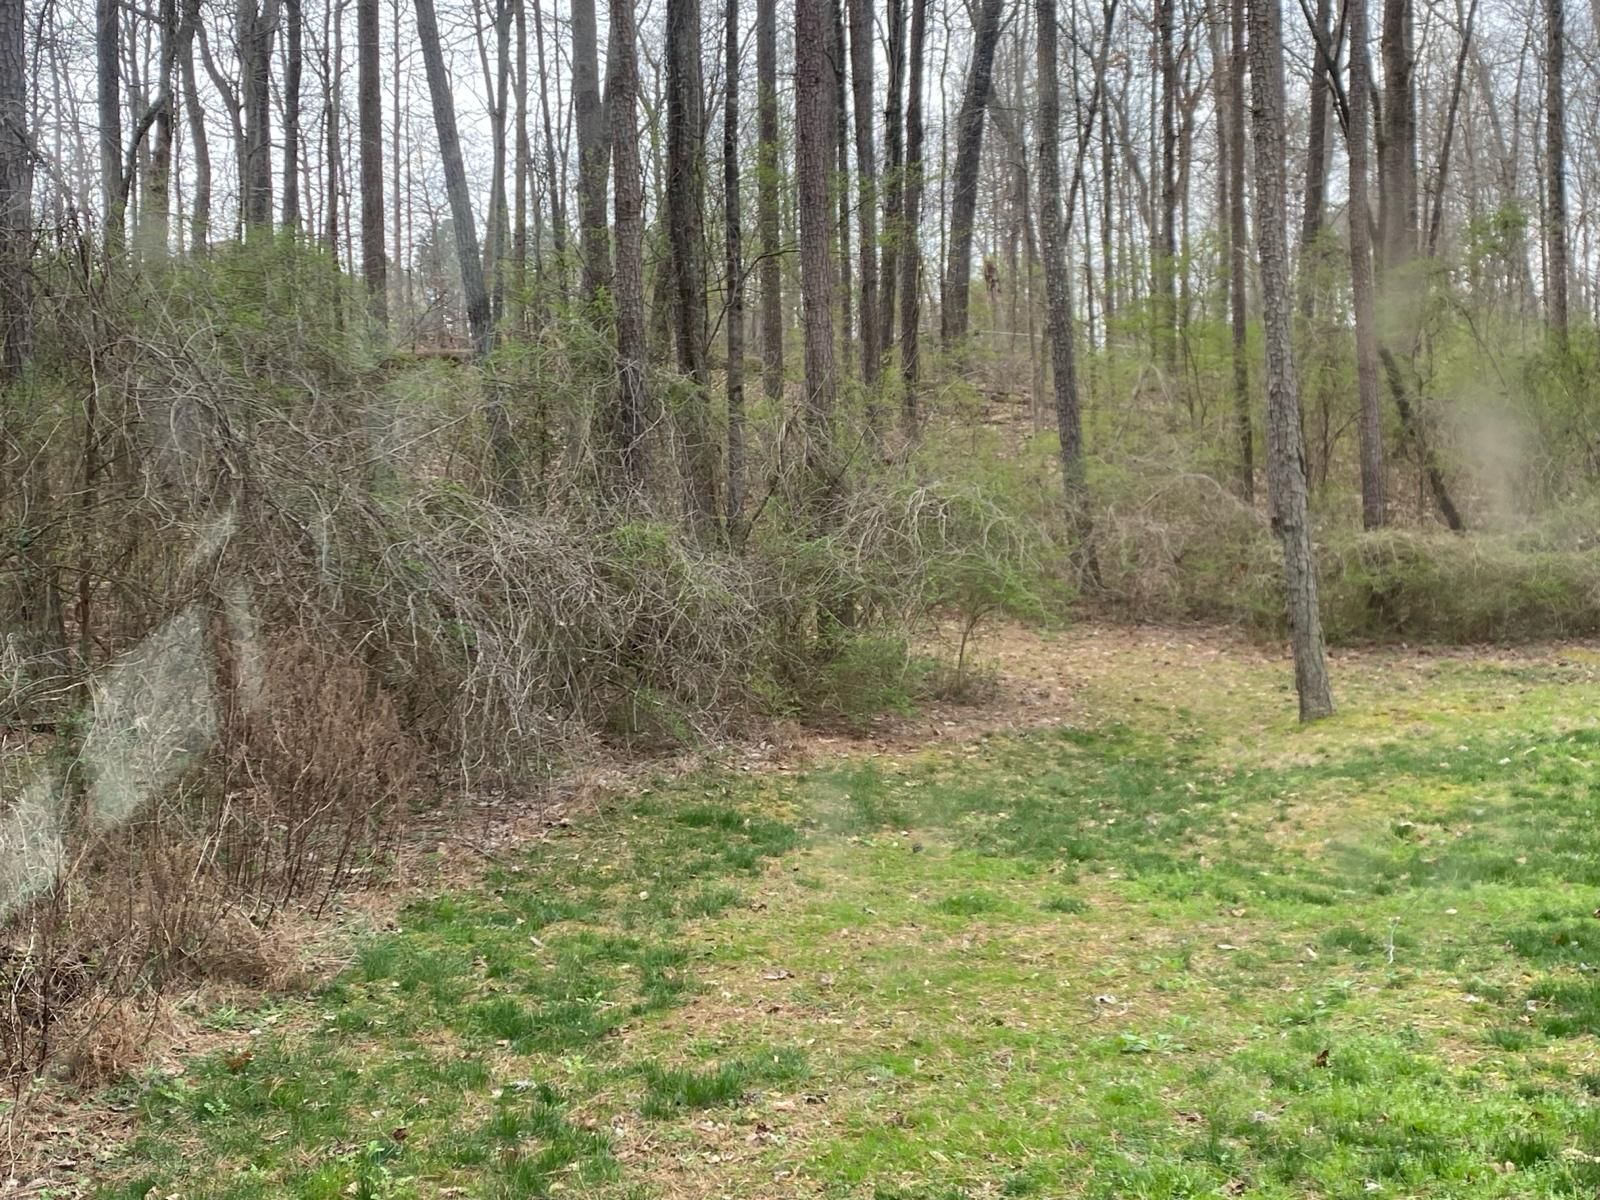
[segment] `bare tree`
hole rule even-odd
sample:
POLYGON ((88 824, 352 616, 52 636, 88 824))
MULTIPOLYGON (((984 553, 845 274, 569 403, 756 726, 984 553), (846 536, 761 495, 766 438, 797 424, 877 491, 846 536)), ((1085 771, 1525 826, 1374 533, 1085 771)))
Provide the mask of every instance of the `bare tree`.
POLYGON ((1545 0, 1546 34, 1546 110, 1545 117, 1546 223, 1548 252, 1547 311, 1550 328, 1559 349, 1564 353, 1568 344, 1568 297, 1570 272, 1568 242, 1566 189, 1565 52, 1565 25, 1563 0, 1545 0))
POLYGON ((763 362, 763 394, 771 401, 782 397, 784 360, 779 198, 780 155, 779 150, 779 108, 777 90, 777 41, 775 0, 757 0, 758 192, 757 198, 760 247, 761 330, 763 362))
POLYGON ((1287 234, 1285 114, 1281 12, 1277 0, 1249 0, 1249 53, 1252 82, 1255 155, 1256 235, 1261 281, 1266 369, 1268 480, 1273 529, 1283 548, 1286 598, 1301 719, 1308 722, 1333 712, 1318 603, 1318 594, 1300 430, 1300 407, 1293 352, 1287 234))
POLYGON ((301 0, 284 0, 285 27, 284 77, 282 87, 283 117, 283 139, 281 221, 283 227, 291 231, 298 231, 300 220, 299 188, 301 83, 303 71, 303 17, 301 0))
POLYGON ((948 252, 941 303, 941 340, 949 347, 965 337, 968 329, 968 301, 971 279, 971 253, 985 115, 992 83, 994 60, 1005 0, 983 0, 977 15, 973 51, 957 122, 957 152, 950 210, 948 252))
POLYGON ((245 125, 242 210, 243 222, 247 231, 270 230, 272 217, 271 126, 271 73, 274 43, 280 14, 280 0, 252 0, 243 0, 240 9, 239 41, 242 64, 242 97, 245 125))
POLYGON ((32 353, 33 335, 29 270, 33 235, 31 209, 32 178, 25 36, 26 27, 25 0, 0 0, 0 391, 16 381, 32 353))
POLYGON ((727 478, 726 517, 730 530, 736 529, 743 513, 745 481, 744 322, 744 289, 741 234, 739 146, 739 8, 737 0, 726 0, 723 153, 724 208, 727 309, 724 318, 727 340, 726 390, 727 416, 727 478))
POLYGON ((121 9, 115 0, 96 0, 96 64, 99 153, 104 248, 109 257, 120 253, 125 239, 125 198, 121 185, 123 174, 121 76, 121 9))
POLYGON ((362 270, 371 316, 380 325, 386 325, 388 320, 382 113, 379 0, 357 0, 359 161, 361 200, 362 270))
POLYGON ((571 9, 573 60, 573 98, 578 139, 579 171, 579 219, 582 247, 582 296, 592 300, 605 286, 610 273, 609 233, 606 210, 606 179, 609 157, 608 137, 598 69, 597 26, 594 0, 574 0, 571 9))
POLYGON ((830 0, 795 0, 795 122, 805 370, 805 457, 811 500, 821 519, 832 485, 831 428, 836 391, 833 338, 833 268, 830 257, 828 170, 833 151, 834 73, 827 56, 830 0))
POLYGON ((880 354, 886 357, 893 343, 899 253, 906 235, 904 227, 904 81, 906 66, 907 0, 887 0, 887 99, 885 111, 885 185, 884 230, 879 277, 880 285, 878 345, 880 354))
POLYGON ((182 26, 185 32, 178 55, 193 172, 190 224, 190 253, 204 254, 209 244, 212 188, 212 167, 204 110, 201 105, 195 60, 195 47, 200 19, 200 0, 183 0, 182 26))
POLYGON ((607 439, 618 468, 615 472, 628 490, 641 491, 645 485, 646 373, 648 351, 644 299, 643 244, 643 188, 637 122, 638 71, 637 62, 637 36, 632 0, 611 0, 610 8, 610 47, 614 61, 610 64, 609 131, 612 148, 615 262, 613 289, 615 312, 618 372, 607 439))
POLYGON ((1349 237, 1359 413, 1359 434, 1363 526, 1368 529, 1380 528, 1386 521, 1386 484, 1379 389, 1376 296, 1368 196, 1371 78, 1368 44, 1367 0, 1346 0, 1350 42, 1349 63, 1350 87, 1347 148, 1349 169, 1349 237))
POLYGON ((1230 56, 1228 67, 1228 160, 1231 357, 1240 494, 1247 503, 1254 502, 1254 445, 1247 342, 1247 302, 1246 287, 1248 260, 1245 183, 1245 76, 1248 62, 1245 40, 1245 0, 1229 0, 1230 56))
POLYGON ((874 132, 874 65, 872 0, 848 0, 849 33, 855 133, 860 289, 859 325, 862 355, 862 377, 869 389, 876 386, 881 369, 878 257, 876 154, 874 132))
POLYGON ((920 293, 921 283, 921 201, 923 189, 923 68, 928 0, 910 0, 912 7, 906 128, 905 192, 902 228, 904 235, 900 248, 901 283, 900 288, 901 371, 903 379, 903 418, 907 431, 915 431, 918 417, 916 394, 919 371, 920 293))

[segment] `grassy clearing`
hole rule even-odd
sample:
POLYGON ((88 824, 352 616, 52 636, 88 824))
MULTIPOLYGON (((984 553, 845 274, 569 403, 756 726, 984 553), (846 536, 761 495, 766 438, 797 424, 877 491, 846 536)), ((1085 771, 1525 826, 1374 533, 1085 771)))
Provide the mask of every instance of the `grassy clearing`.
MULTIPOLYGON (((623 802, 462 890, 418 901, 324 993, 282 1012, 238 1015, 241 1048, 125 1090, 140 1129, 103 1196, 814 1196, 917 1200, 989 1197, 1592 1197, 1600 1183, 1600 738, 1594 656, 1582 651, 1508 659, 1366 655, 1342 661, 1344 715, 1305 732, 1288 724, 1281 663, 1149 643, 1079 680, 1085 719, 1075 726, 769 775, 704 774, 623 802)), ((1063 665, 1088 648, 1062 638, 1063 665)))

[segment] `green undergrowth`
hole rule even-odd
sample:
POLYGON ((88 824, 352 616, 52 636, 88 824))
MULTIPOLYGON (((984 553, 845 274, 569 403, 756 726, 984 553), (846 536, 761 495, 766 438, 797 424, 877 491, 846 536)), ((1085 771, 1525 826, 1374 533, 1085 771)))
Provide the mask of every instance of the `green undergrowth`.
POLYGON ((812 1196, 912 1200, 994 1197, 1591 1197, 1600 1187, 1600 736, 1593 665, 1577 650, 1563 657, 1490 661, 1373 654, 1341 665, 1343 714, 1304 731, 1288 722, 1279 662, 1185 658, 1157 674, 1153 655, 1086 687, 1080 725, 831 763, 799 773, 710 772, 621 798, 480 879, 415 902, 320 995, 270 1014, 241 1014, 238 1046, 123 1091, 138 1128, 103 1196, 812 1196))

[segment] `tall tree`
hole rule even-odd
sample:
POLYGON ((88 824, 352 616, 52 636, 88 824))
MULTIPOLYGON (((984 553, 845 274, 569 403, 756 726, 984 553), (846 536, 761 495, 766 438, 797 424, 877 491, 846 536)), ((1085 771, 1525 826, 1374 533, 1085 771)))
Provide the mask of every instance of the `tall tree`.
POLYGON ((33 157, 30 148, 27 59, 25 54, 26 0, 0 0, 0 391, 16 380, 31 355, 33 340, 31 294, 29 270, 33 236, 31 206, 33 157))
POLYGON ((1064 244, 1066 232, 1062 206, 1061 150, 1057 12, 1056 0, 1036 0, 1037 39, 1040 236, 1048 306, 1047 321, 1061 462, 1069 517, 1081 533, 1085 508, 1081 420, 1076 370, 1071 288, 1064 244))
POLYGON ((859 320, 863 379, 869 390, 876 386, 881 369, 877 212, 877 182, 873 95, 875 90, 872 0, 848 0, 849 35, 855 133, 860 290, 859 320))
POLYGON ((285 229, 297 232, 300 224, 299 195, 301 83, 303 72, 303 23, 302 0, 284 0, 285 32, 284 75, 282 89, 283 117, 283 138, 281 222, 285 229))
POLYGON ((827 53, 830 0, 795 0, 795 127, 805 372, 805 458, 811 502, 820 521, 825 518, 832 482, 831 427, 836 394, 833 336, 833 267, 830 259, 829 164, 835 143, 833 123, 835 78, 827 53))
POLYGON ((758 164, 757 199, 760 246, 761 331, 763 363, 763 394, 771 401, 782 397, 784 360, 779 197, 780 169, 776 7, 775 0, 757 0, 757 35, 758 164))
POLYGON ((699 0, 668 0, 666 11, 667 105, 667 216, 672 267, 674 332, 678 369, 688 382, 690 395, 678 411, 687 467, 687 500, 691 521, 704 537, 713 532, 717 516, 716 481, 718 456, 709 425, 708 402, 706 279, 703 212, 705 191, 704 105, 701 66, 701 16, 699 0))
MULTIPOLYGON (((1380 46, 1384 72, 1383 128, 1379 137, 1380 230, 1384 272, 1401 272, 1414 256, 1417 224, 1416 107, 1412 0, 1383 0, 1380 46)), ((1390 297, 1402 311, 1406 306, 1401 287, 1390 286, 1390 297)))
POLYGON ((1245 40, 1245 0, 1229 0, 1230 60, 1228 66, 1228 196, 1231 350, 1235 434, 1237 443, 1240 492, 1246 503, 1254 502, 1254 445, 1247 342, 1247 295, 1248 251, 1245 185, 1245 76, 1248 64, 1245 40))
POLYGON ((579 170, 579 217, 582 257, 582 296, 591 300, 600 294, 610 275, 609 233, 606 209, 606 180, 609 158, 608 137, 598 69, 597 24, 594 0, 573 0, 571 11, 573 58, 573 97, 578 140, 579 170))
POLYGON ((125 199, 121 183, 123 173, 121 75, 121 8, 116 0, 96 0, 96 68, 100 174, 104 247, 108 255, 120 254, 125 238, 125 199))
POLYGON ((242 0, 239 27, 245 129, 242 212, 246 232, 269 230, 272 221, 271 118, 272 105, 271 82, 274 42, 280 15, 280 0, 242 0))
POLYGON ((362 267, 370 314, 380 326, 388 321, 383 152, 383 130, 381 61, 380 0, 357 0, 359 165, 361 197, 362 267))
POLYGON ((739 135, 740 28, 738 0, 726 0, 725 33, 723 155, 724 214, 727 311, 724 318, 727 341, 726 387, 727 407, 727 474, 726 515, 729 528, 735 529, 743 514, 745 481, 744 320, 744 288, 742 256, 740 194, 739 135))
POLYGON ((994 60, 1005 0, 982 0, 977 18, 972 55, 956 125, 957 149, 950 210, 948 250, 941 301, 941 339, 947 347, 963 339, 967 334, 973 229, 978 193, 978 173, 981 157, 985 114, 992 85, 994 60))
POLYGON ((1273 530, 1283 545, 1286 600, 1301 721, 1325 717, 1333 711, 1319 610, 1313 546, 1307 506, 1307 486, 1301 444, 1300 406, 1293 354, 1287 227, 1284 69, 1279 0, 1249 0, 1249 49, 1255 153, 1256 235, 1261 282, 1266 370, 1268 478, 1273 530))
POLYGON ((887 0, 887 99, 885 111, 885 178, 884 235, 881 253, 878 345, 880 354, 886 357, 893 343, 899 251, 904 239, 904 80, 906 65, 906 0, 887 0))
POLYGON ((610 0, 610 47, 614 61, 607 69, 612 81, 608 115, 612 148, 615 259, 613 286, 618 370, 608 432, 609 445, 616 462, 615 474, 630 491, 642 491, 646 476, 645 443, 647 403, 646 370, 648 353, 644 296, 643 247, 643 186, 637 123, 638 70, 637 63, 637 34, 632 0, 610 0))
POLYGON ((902 226, 900 304, 901 373, 903 380, 903 418, 908 432, 915 430, 918 418, 916 393, 919 371, 920 294, 921 282, 921 203, 923 188, 923 70, 928 0, 910 0, 912 7, 906 124, 905 194, 902 226))
POLYGON ((1349 70, 1350 86, 1347 147, 1349 174, 1349 238, 1359 414, 1358 432, 1359 440, 1363 526, 1368 529, 1380 528, 1386 521, 1386 484, 1378 374, 1378 351, 1375 279, 1370 229, 1368 144, 1371 132, 1370 105, 1372 86, 1368 41, 1367 0, 1347 0, 1346 19, 1349 29, 1349 70))
MULTIPOLYGON (((1312 69, 1309 98, 1309 119, 1300 244, 1303 259, 1312 252, 1322 227, 1326 202, 1327 162, 1327 111, 1331 77, 1337 65, 1329 58, 1328 51, 1332 46, 1332 0, 1317 0, 1313 21, 1312 69)), ((1316 289, 1311 284, 1312 272, 1302 270, 1299 303, 1301 315, 1308 319, 1312 314, 1316 289)))
POLYGON ((212 189, 212 171, 209 142, 197 78, 195 45, 199 31, 201 0, 183 0, 182 23, 185 33, 179 53, 184 108, 189 136, 189 151, 193 169, 193 181, 190 206, 190 253, 205 254, 209 244, 212 189))
POLYGON ((1568 242, 1566 188, 1565 51, 1565 25, 1563 0, 1545 0, 1546 34, 1546 154, 1546 220, 1548 253, 1548 321, 1558 347, 1564 352, 1568 342, 1568 297, 1570 272, 1568 242))
POLYGON ((1177 109, 1178 74, 1174 32, 1174 0, 1157 0, 1156 9, 1160 97, 1160 143, 1159 168, 1161 173, 1159 241, 1154 251, 1157 292, 1157 344, 1161 362, 1170 377, 1175 376, 1178 365, 1177 226, 1178 193, 1176 113, 1177 109))
MULTIPOLYGON (((470 190, 462 154, 454 106, 452 83, 445 64, 432 0, 415 0, 419 46, 424 61, 442 161, 470 334, 476 359, 482 364, 494 350, 495 332, 490 300, 481 262, 470 190)), ((492 382, 486 378, 484 411, 493 465, 495 497, 504 505, 518 502, 521 492, 515 443, 504 404, 492 382)))

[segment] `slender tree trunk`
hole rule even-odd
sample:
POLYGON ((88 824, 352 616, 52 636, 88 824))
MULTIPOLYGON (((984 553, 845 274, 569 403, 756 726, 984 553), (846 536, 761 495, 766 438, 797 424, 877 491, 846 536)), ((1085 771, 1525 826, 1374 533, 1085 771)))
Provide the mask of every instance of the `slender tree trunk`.
POLYGON ((1160 79, 1160 159, 1161 181, 1159 243, 1155 250, 1158 311, 1158 343, 1161 361, 1170 379, 1175 381, 1178 368, 1177 236, 1176 113, 1178 78, 1173 29, 1175 0, 1157 0, 1156 13, 1160 79))
POLYGON ((271 102, 271 74, 274 41, 279 20, 280 0, 255 0, 242 0, 240 8, 240 43, 243 73, 243 102, 245 122, 243 221, 247 233, 270 231, 272 221, 271 102))
POLYGON ((1062 208, 1060 99, 1056 0, 1036 0, 1037 38, 1040 237, 1048 307, 1047 315, 1062 470, 1069 517, 1076 532, 1082 535, 1085 515, 1084 474, 1080 409, 1076 371, 1071 286, 1064 245, 1065 225, 1062 208))
POLYGON ((833 197, 837 207, 837 222, 840 324, 842 339, 838 347, 841 373, 847 377, 851 374, 855 329, 853 295, 850 215, 850 165, 849 80, 848 55, 842 0, 833 0, 829 57, 834 69, 833 111, 836 135, 836 173, 833 179, 833 197))
POLYGON ((691 523, 702 536, 711 536, 718 514, 716 491, 717 454, 709 427, 708 404, 706 277, 703 219, 705 182, 704 108, 700 56, 701 23, 700 0, 667 0, 667 110, 668 170, 666 205, 672 259, 674 330, 679 372, 687 379, 690 393, 679 414, 687 467, 687 500, 691 523))
POLYGON ((527 295, 529 173, 531 169, 531 148, 528 123, 528 47, 525 0, 513 0, 516 46, 515 88, 516 106, 515 148, 513 156, 514 184, 514 209, 512 243, 512 269, 513 311, 519 321, 524 318, 527 295))
POLYGON ((379 0, 357 0, 358 54, 358 107, 363 277, 371 316, 379 326, 387 326, 387 258, 385 242, 385 208, 383 159, 383 122, 381 84, 379 0))
POLYGON ((880 288, 878 344, 880 355, 886 358, 893 343, 898 269, 897 256, 904 241, 904 149, 903 100, 906 59, 906 0, 887 0, 888 70, 885 118, 885 185, 884 234, 879 275, 880 288))
POLYGON ((284 114, 283 121, 283 143, 281 218, 283 228, 296 234, 300 226, 300 203, 299 196, 301 83, 303 72, 303 17, 301 0, 284 0, 286 18, 284 73, 282 92, 284 114))
POLYGON ((1385 92, 1382 134, 1380 138, 1380 228, 1384 273, 1403 270, 1414 256, 1417 209, 1416 180, 1416 110, 1411 0, 1384 0, 1380 45, 1384 66, 1385 92))
POLYGON ((532 0, 535 32, 535 47, 539 65, 539 81, 545 163, 552 225, 552 245, 556 258, 560 292, 564 293, 566 286, 566 256, 567 234, 565 202, 556 163, 556 143, 551 116, 550 103, 551 89, 542 10, 539 0, 532 0))
POLYGON ((323 52, 324 64, 323 76, 327 83, 326 127, 325 134, 326 202, 322 234, 323 247, 331 258, 338 260, 342 225, 341 203, 343 168, 343 141, 341 131, 343 61, 343 44, 342 40, 344 0, 338 0, 326 8, 326 23, 323 52))
POLYGON ((727 394, 727 472, 726 518, 730 531, 736 531, 745 505, 744 294, 741 234, 739 140, 739 60, 740 38, 738 0, 726 0, 723 153, 724 213, 726 260, 727 311, 724 318, 727 340, 726 390, 727 394))
POLYGON ((607 68, 613 87, 608 101, 613 173, 615 264, 613 288, 615 312, 618 377, 609 428, 609 441, 624 488, 642 493, 646 480, 645 434, 647 427, 646 365, 648 352, 644 300, 643 244, 643 186, 637 124, 638 69, 637 64, 637 36, 632 0, 611 0, 610 8, 610 47, 616 61, 607 68))
POLYGON ((169 253, 174 132, 174 83, 182 33, 176 0, 160 0, 158 12, 160 36, 157 94, 152 104, 153 134, 151 148, 145 165, 144 194, 139 232, 140 254, 147 259, 162 259, 169 253))
POLYGON ((958 143, 951 206, 949 243, 941 305, 941 340, 948 347, 965 338, 968 328, 968 304, 971 276, 971 253, 985 113, 992 84, 994 58, 1005 0, 983 0, 977 21, 973 51, 961 107, 956 123, 958 143))
POLYGON ((876 151, 874 133, 874 91, 873 0, 848 0, 851 72, 853 89, 857 182, 860 291, 859 322, 862 358, 862 378, 870 392, 876 387, 881 369, 881 319, 879 305, 876 151))
POLYGON ((1245 41, 1245 0, 1230 0, 1230 59, 1228 77, 1229 201, 1230 315, 1235 436, 1237 441, 1240 494, 1246 503, 1254 503, 1254 445, 1247 342, 1247 302, 1248 242, 1245 185, 1245 75, 1248 62, 1245 41))
POLYGON ((190 254, 203 256, 209 248, 212 186, 212 169, 205 117, 199 93, 195 60, 195 40, 200 19, 200 0, 183 0, 183 26, 186 32, 179 56, 186 119, 189 135, 189 153, 193 163, 194 179, 191 200, 190 233, 190 254))
POLYGON ((1546 23, 1546 162, 1546 205, 1549 275, 1547 309, 1549 325, 1558 348, 1565 353, 1568 341, 1568 296, 1570 272, 1568 242, 1566 188, 1566 135, 1564 82, 1565 28, 1563 0, 1544 0, 1546 23))
POLYGON ((903 420, 908 433, 914 433, 918 422, 917 388, 919 372, 920 296, 921 284, 921 202, 923 190, 923 68, 928 0, 910 0, 912 8, 906 126, 905 192, 903 224, 904 239, 900 249, 901 282, 900 287, 900 360, 903 383, 903 420))
POLYGON ((827 55, 830 0, 795 0, 795 121, 805 369, 805 461, 810 501, 819 527, 825 527, 834 484, 831 428, 836 394, 833 337, 833 268, 830 259, 829 163, 835 143, 833 125, 835 76, 827 55))
POLYGON ((779 116, 777 85, 776 0, 757 0, 758 175, 757 184, 758 218, 761 260, 760 273, 763 370, 763 394, 770 400, 781 399, 783 391, 784 356, 784 330, 779 200, 780 171, 779 116))
MULTIPOLYGON (((31 204, 33 174, 29 132, 28 65, 25 50, 27 0, 0 0, 0 395, 19 378, 33 351, 33 329, 29 270, 33 243, 31 204)), ((9 406, 0 407, 0 423, 5 419, 9 406)), ((10 480, 0 479, 0 486, 7 486, 10 480)))
POLYGON ((1287 608, 1301 721, 1325 717, 1333 711, 1318 604, 1317 583, 1300 430, 1300 409, 1293 354, 1287 235, 1285 113, 1281 11, 1277 0, 1250 0, 1249 52, 1252 78, 1255 153, 1256 231, 1261 280, 1266 357, 1268 478, 1273 528, 1283 547, 1287 608))
POLYGON ((1370 232, 1368 173, 1369 115, 1372 83, 1368 46, 1367 0, 1347 0, 1346 18, 1349 28, 1350 90, 1347 147, 1349 167, 1349 235, 1359 411, 1359 435, 1363 526, 1368 529, 1380 528, 1386 521, 1386 482, 1378 376, 1378 349, 1375 281, 1370 232))
POLYGON ((609 236, 606 208, 606 180, 609 158, 608 138, 598 70, 597 26, 594 0, 573 0, 571 8, 573 47, 573 85, 579 156, 579 219, 582 243, 582 295, 592 302, 605 287, 611 270, 609 236))
MULTIPOLYGON (((419 46, 425 65, 450 208, 469 327, 477 360, 482 365, 494 350, 495 333, 490 300, 482 268, 469 187, 457 127, 451 80, 446 69, 432 0, 415 0, 419 46)), ((520 498, 516 448, 506 411, 491 380, 485 379, 485 418, 494 466, 493 474, 496 499, 503 504, 515 504, 520 498)))
POLYGON ((1309 100, 1309 123, 1301 233, 1302 265, 1299 303, 1301 318, 1308 320, 1314 315, 1315 293, 1313 274, 1303 265, 1311 260, 1322 227, 1325 207, 1327 154, 1326 147, 1327 113, 1330 76, 1335 68, 1324 53, 1324 46, 1331 46, 1331 0, 1316 0, 1312 70, 1309 100))
POLYGON ((97 104, 104 249, 109 258, 119 255, 125 243, 125 205, 121 185, 123 170, 121 88, 121 9, 116 0, 96 0, 96 22, 97 104))

